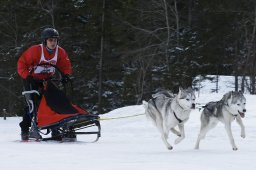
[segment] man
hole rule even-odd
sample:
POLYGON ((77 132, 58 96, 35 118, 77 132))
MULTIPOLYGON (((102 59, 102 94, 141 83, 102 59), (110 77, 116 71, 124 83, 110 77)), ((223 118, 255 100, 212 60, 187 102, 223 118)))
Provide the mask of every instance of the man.
MULTIPOLYGON (((64 74, 64 80, 67 80, 72 71, 71 63, 67 54, 65 50, 58 45, 59 38, 59 34, 57 30, 53 28, 47 28, 42 31, 41 36, 42 44, 34 45, 28 49, 22 54, 17 63, 17 70, 23 81, 25 91, 28 91, 32 89, 38 90, 42 84, 34 82, 34 79, 42 80, 50 77, 54 74, 55 70, 53 67, 45 66, 36 66, 39 64, 50 63, 48 64, 56 65, 64 74)), ((31 121, 32 117, 28 112, 27 108, 24 115, 23 114, 23 119, 20 123, 21 131, 21 140, 29 140, 29 128, 31 125, 31 121)))

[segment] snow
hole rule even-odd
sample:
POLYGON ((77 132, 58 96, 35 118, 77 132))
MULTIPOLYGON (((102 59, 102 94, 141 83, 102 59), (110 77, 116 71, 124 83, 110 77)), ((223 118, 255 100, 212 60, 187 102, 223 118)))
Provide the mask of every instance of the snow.
MULTIPOLYGON (((185 125, 186 138, 179 144, 175 145, 173 141, 177 138, 174 134, 170 133, 169 140, 173 147, 173 150, 167 150, 161 139, 157 130, 150 121, 146 119, 145 115, 137 115, 145 113, 142 105, 129 106, 117 109, 101 116, 102 119, 125 117, 125 118, 105 120, 101 120, 102 130, 102 136, 97 143, 88 143, 88 136, 78 136, 78 142, 72 143, 46 142, 18 142, 20 130, 18 124, 21 120, 20 116, 0 120, 0 132, 1 136, 0 141, 0 170, 28 170, 32 169, 41 170, 72 170, 133 170, 131 169, 140 170, 201 170, 242 170, 240 169, 252 170, 256 170, 256 162, 253 161, 256 153, 256 136, 255 129, 256 123, 255 104, 256 96, 246 94, 247 104, 247 110, 245 118, 243 120, 246 130, 246 139, 240 138, 240 128, 236 122, 233 122, 232 127, 233 135, 239 151, 233 151, 230 144, 223 124, 219 123, 216 128, 212 129, 207 135, 205 139, 201 141, 199 150, 193 150, 200 127, 200 112, 198 108, 192 111, 189 121, 185 125)), ((209 101, 215 101, 221 99, 223 93, 201 93, 197 99, 198 106, 209 101)))

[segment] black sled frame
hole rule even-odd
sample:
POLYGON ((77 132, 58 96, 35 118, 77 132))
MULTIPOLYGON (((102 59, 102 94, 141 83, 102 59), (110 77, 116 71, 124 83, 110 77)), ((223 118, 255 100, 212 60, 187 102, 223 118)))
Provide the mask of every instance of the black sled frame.
POLYGON ((59 139, 59 138, 63 140, 60 141, 66 142, 71 141, 76 141, 76 136, 79 135, 96 135, 96 139, 89 142, 97 142, 101 136, 101 126, 99 121, 99 117, 96 115, 92 115, 88 114, 90 115, 77 115, 70 117, 64 119, 54 124, 39 128, 40 132, 45 135, 49 134, 51 132, 57 132, 57 135, 53 136, 54 137, 44 138, 42 139, 43 141, 59 139), (82 130, 90 128, 95 126, 97 128, 92 131, 80 131, 82 130), (48 131, 45 134, 41 131, 46 130, 48 131))

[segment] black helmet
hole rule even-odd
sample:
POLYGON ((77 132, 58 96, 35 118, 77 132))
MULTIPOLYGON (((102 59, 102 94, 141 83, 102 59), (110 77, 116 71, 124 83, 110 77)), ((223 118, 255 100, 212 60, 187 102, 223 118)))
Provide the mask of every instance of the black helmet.
POLYGON ((46 40, 49 38, 57 38, 58 39, 59 38, 59 34, 57 30, 53 28, 46 28, 42 31, 41 35, 41 39, 44 45, 45 43, 46 45, 46 40))

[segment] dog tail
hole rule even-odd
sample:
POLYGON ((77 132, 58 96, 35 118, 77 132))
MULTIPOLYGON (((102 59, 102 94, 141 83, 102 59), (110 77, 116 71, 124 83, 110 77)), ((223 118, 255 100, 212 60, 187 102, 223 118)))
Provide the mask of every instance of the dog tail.
POLYGON ((147 102, 143 100, 142 103, 145 110, 145 114, 147 118, 149 117, 148 108, 148 102, 147 102))
POLYGON ((148 107, 148 102, 147 102, 143 100, 142 103, 145 109, 149 108, 148 107))
POLYGON ((152 121, 152 122, 155 126, 159 128, 159 126, 162 126, 160 122, 162 122, 162 120, 163 120, 161 115, 155 110, 156 108, 150 104, 152 104, 152 103, 151 99, 149 102, 143 101, 143 105, 145 109, 145 114, 148 120, 152 121))
POLYGON ((145 109, 145 114, 148 119, 150 118, 150 115, 148 111, 148 102, 147 102, 143 100, 142 102, 143 106, 145 109))

